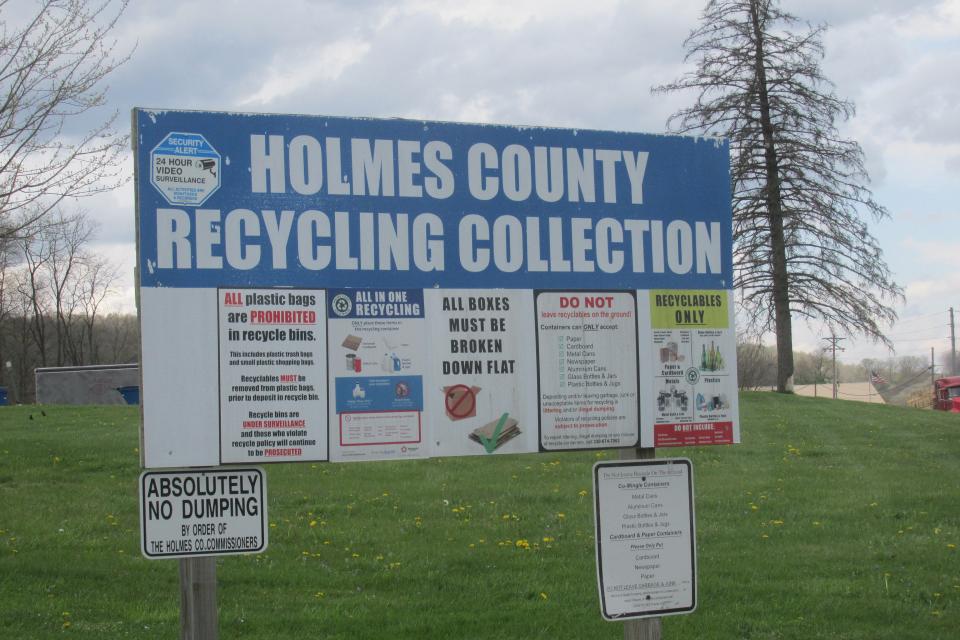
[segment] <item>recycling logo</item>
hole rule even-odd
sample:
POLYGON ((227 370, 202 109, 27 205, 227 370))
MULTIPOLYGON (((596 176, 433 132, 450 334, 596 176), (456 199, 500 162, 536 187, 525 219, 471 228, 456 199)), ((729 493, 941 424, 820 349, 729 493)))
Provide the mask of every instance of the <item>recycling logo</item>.
POLYGON ((331 300, 331 307, 335 314, 340 317, 344 317, 350 314, 353 306, 350 297, 344 294, 338 294, 331 300))
POLYGON ((151 151, 149 167, 151 184, 160 192, 169 204, 199 206, 213 193, 219 188, 221 177, 221 156, 201 134, 176 132, 171 132, 151 151))

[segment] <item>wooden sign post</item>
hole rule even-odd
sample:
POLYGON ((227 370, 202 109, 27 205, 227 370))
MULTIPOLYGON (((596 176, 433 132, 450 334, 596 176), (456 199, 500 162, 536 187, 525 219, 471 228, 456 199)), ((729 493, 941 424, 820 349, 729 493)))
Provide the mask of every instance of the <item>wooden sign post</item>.
POLYGON ((217 585, 215 557, 205 556, 204 557, 180 558, 180 584, 181 602, 180 619, 181 627, 180 640, 218 640, 218 615, 216 597, 217 585))
MULTIPOLYGON (((624 640, 661 640, 661 618, 645 618, 641 619, 632 619, 624 621, 624 640)), ((631 459, 652 459, 656 457, 656 449, 652 447, 648 448, 621 448, 619 458, 624 460, 631 459)))

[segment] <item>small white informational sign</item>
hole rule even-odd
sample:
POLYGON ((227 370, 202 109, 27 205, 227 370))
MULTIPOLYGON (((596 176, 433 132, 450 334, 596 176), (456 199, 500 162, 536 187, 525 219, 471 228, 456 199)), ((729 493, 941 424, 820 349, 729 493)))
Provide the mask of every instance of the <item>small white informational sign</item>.
POLYGON ((146 471, 141 474, 139 484, 140 495, 141 551, 146 558, 151 559, 258 553, 265 550, 268 543, 266 476, 261 468, 216 468, 172 471, 146 471))
POLYGON ((594 465, 594 486, 598 583, 602 616, 608 620, 690 613, 696 608, 696 567, 692 464, 687 458, 601 462, 594 465))

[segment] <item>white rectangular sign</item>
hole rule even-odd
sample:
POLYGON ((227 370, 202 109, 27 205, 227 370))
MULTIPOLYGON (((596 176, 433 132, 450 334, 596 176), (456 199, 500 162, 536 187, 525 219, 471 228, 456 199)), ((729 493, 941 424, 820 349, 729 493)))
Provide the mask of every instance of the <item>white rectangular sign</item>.
POLYGON ((544 451, 612 447, 632 447, 637 445, 639 417, 636 302, 634 292, 540 291, 536 296, 539 400, 540 406, 540 445, 544 451))
POLYGON ((219 468, 175 471, 146 471, 141 474, 139 484, 141 531, 141 552, 149 559, 255 553, 265 551, 268 542, 266 488, 266 475, 261 468, 219 468))
POLYGON ((221 462, 227 463, 249 463, 256 459, 275 461, 325 460, 327 456, 326 403, 326 341, 325 294, 324 290, 284 289, 233 289, 220 289, 218 293, 221 462))
POLYGON ((594 465, 594 486, 598 583, 602 616, 609 620, 691 613, 696 607, 696 567, 692 464, 688 459, 671 459, 601 462, 594 465))
POLYGON ((423 291, 418 289, 345 289, 328 291, 328 324, 329 358, 328 375, 330 460, 337 461, 396 459, 426 457, 427 448, 424 444, 424 380, 428 360, 427 329, 424 318, 423 291))

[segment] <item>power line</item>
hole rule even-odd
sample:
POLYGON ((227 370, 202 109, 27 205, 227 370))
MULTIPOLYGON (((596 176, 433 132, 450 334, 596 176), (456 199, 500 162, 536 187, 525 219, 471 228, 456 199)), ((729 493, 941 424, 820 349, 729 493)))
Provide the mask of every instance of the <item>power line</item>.
POLYGON ((892 333, 887 336, 889 338, 894 338, 898 336, 909 335, 927 331, 932 331, 941 330, 944 325, 937 325, 915 329, 910 329, 909 331, 892 333))
POLYGON ((916 315, 898 319, 895 323, 897 325, 901 324, 914 322, 926 319, 935 316, 940 315, 944 313, 943 311, 937 311, 928 314, 924 314, 916 315))

